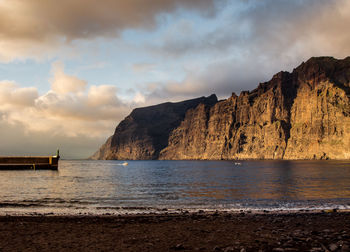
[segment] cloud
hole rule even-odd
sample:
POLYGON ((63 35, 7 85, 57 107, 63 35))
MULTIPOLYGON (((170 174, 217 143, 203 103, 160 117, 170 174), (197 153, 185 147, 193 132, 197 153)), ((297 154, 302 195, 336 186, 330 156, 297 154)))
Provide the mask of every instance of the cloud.
POLYGON ((349 53, 350 47, 350 34, 345 32, 347 25, 350 21, 350 5, 349 1, 343 0, 336 0, 328 1, 324 0, 294 1, 276 1, 269 0, 261 2, 254 1, 254 7, 241 14, 240 18, 250 24, 250 35, 248 38, 250 42, 248 45, 254 52, 261 51, 261 49, 267 50, 269 54, 278 56, 282 55, 290 57, 310 56, 319 55, 329 55, 341 57, 349 53))
POLYGON ((96 137, 83 135, 69 136, 52 131, 51 132, 27 131, 27 127, 19 122, 9 122, 4 118, 0 116, 0 137, 3 144, 0 145, 0 153, 3 155, 52 155, 56 153, 56 149, 59 148, 61 156, 65 159, 74 158, 86 158, 97 150, 101 144, 105 141, 105 137, 96 137))
POLYGON ((74 76, 68 75, 64 73, 64 70, 63 63, 59 62, 55 62, 53 65, 53 77, 51 80, 51 86, 52 90, 58 93, 63 94, 70 93, 75 93, 79 92, 84 91, 87 85, 86 81, 81 80, 74 76))
MULTIPOLYGON (((240 11, 221 12, 219 25, 214 24, 214 28, 202 30, 197 28, 194 23, 187 23, 181 20, 171 26, 161 34, 156 43, 146 45, 147 49, 161 56, 166 60, 176 59, 184 63, 187 75, 183 80, 175 82, 171 81, 158 83, 156 88, 151 91, 145 87, 143 92, 149 96, 146 100, 177 97, 186 98, 214 93, 223 98, 228 96, 232 92, 238 93, 243 90, 250 90, 255 88, 259 82, 267 81, 276 73, 282 70, 291 71, 302 62, 313 56, 333 56, 342 59, 350 54, 350 34, 347 27, 350 22, 350 2, 346 0, 302 0, 298 1, 276 0, 251 0, 249 1, 239 1, 243 7, 240 11)), ((228 8, 236 5, 228 2, 228 8)))
POLYGON ((88 93, 88 105, 91 106, 95 107, 108 106, 117 106, 121 104, 119 100, 116 96, 117 89, 115 86, 105 85, 101 85, 99 86, 91 86, 91 87, 88 93))
POLYGON ((145 96, 143 95, 139 92, 137 92, 134 97, 133 100, 134 103, 139 104, 144 104, 146 100, 145 96))
POLYGON ((140 92, 145 98, 145 104, 149 105, 167 101, 176 101, 215 94, 221 99, 227 99, 233 91, 237 94, 244 90, 251 90, 257 87, 260 82, 264 82, 270 80, 274 74, 281 70, 281 65, 275 62, 266 63, 266 59, 263 57, 250 56, 238 61, 234 58, 230 58, 212 62, 206 66, 199 70, 195 67, 187 70, 188 72, 185 78, 179 81, 170 81, 146 83, 140 87, 140 92))
POLYGON ((154 70, 156 66, 155 64, 147 63, 136 63, 132 65, 132 70, 136 73, 148 72, 153 70, 153 68, 154 70))
POLYGON ((87 83, 74 76, 65 74, 63 63, 57 62, 52 65, 52 88, 47 93, 40 95, 35 87, 23 88, 11 81, 0 81, 0 128, 6 129, 0 135, 4 135, 2 142, 10 141, 7 150, 11 149, 9 146, 15 147, 13 143, 17 143, 17 154, 22 153, 28 148, 37 151, 45 150, 45 146, 51 146, 55 145, 64 147, 67 154, 70 150, 72 158, 75 154, 73 153, 80 153, 78 156, 83 153, 87 156, 97 149, 100 144, 104 141, 106 137, 112 134, 117 122, 124 118, 130 111, 130 105, 123 102, 119 99, 116 87, 111 85, 92 85, 88 87, 87 83), (74 150, 74 147, 80 146, 86 152, 74 150), (90 143, 90 147, 83 147, 83 143, 90 143), (86 150, 92 150, 88 154, 86 150), (25 140, 27 144, 23 142, 25 140))
POLYGON ((29 88, 20 88, 15 82, 9 81, 0 81, 0 107, 5 106, 15 106, 17 107, 28 106, 30 107, 34 105, 35 100, 38 96, 38 92, 37 92, 36 88, 31 87, 29 88))
POLYGON ((9 61, 15 58, 31 57, 54 52, 58 48, 75 40, 93 39, 99 37, 114 37, 118 36, 120 32, 126 29, 150 29, 156 26, 158 15, 162 13, 169 13, 181 8, 185 8, 202 12, 206 14, 214 11, 214 0, 163 0, 159 1, 127 0, 106 0, 102 1, 92 0, 62 0, 59 2, 52 0, 43 1, 39 0, 13 0, 9 1, 0 1, 0 59, 4 61, 9 61))
MULTIPOLYGON (((263 1, 257 0, 243 1, 238 1, 246 7, 239 11, 232 11, 219 21, 214 30, 209 28, 203 31, 194 27, 187 21, 181 20, 169 27, 162 35, 161 42, 150 46, 153 50, 157 50, 173 57, 185 54, 194 54, 206 52, 214 52, 223 55, 228 52, 232 54, 237 51, 254 53, 293 56, 294 52, 299 56, 304 53, 311 54, 327 53, 336 56, 342 56, 350 50, 350 35, 347 31, 347 25, 350 21, 350 3, 346 0, 300 0, 296 1, 278 0, 269 0, 263 1)), ((228 2, 232 8, 239 8, 237 3, 228 2)))

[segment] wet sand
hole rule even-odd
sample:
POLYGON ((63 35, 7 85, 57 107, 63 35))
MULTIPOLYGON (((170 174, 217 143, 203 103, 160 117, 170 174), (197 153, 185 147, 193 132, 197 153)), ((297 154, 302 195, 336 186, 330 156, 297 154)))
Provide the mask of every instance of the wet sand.
POLYGON ((350 212, 323 212, 313 213, 309 212, 287 213, 210 213, 198 212, 200 213, 161 214, 113 216, 0 216, 0 251, 243 251, 350 251, 350 212))

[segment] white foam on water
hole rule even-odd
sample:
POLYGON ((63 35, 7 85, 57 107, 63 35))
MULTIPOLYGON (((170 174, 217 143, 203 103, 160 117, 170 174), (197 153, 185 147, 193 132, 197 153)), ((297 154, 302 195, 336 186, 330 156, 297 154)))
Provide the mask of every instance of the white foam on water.
POLYGON ((158 214, 170 213, 182 213, 186 212, 190 213, 203 212, 233 212, 231 213, 240 212, 250 212, 254 213, 269 212, 313 212, 326 211, 336 209, 340 211, 350 211, 350 205, 342 204, 330 204, 303 206, 296 206, 293 204, 286 204, 278 206, 263 207, 251 206, 244 206, 243 204, 237 203, 238 204, 224 205, 220 205, 206 206, 202 205, 190 206, 175 206, 148 207, 126 206, 122 207, 112 206, 83 205, 79 206, 72 206, 68 207, 64 206, 59 207, 55 206, 40 206, 22 207, 24 206, 14 207, 10 206, 6 207, 0 207, 0 216, 4 216, 8 215, 15 216, 35 216, 39 215, 52 216, 75 216, 86 215, 91 216, 118 215, 158 214))

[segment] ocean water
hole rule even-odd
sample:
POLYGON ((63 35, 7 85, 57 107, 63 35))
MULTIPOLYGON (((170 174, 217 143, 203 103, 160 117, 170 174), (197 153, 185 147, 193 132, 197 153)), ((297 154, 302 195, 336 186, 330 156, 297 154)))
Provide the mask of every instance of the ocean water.
POLYGON ((314 210, 335 208, 342 209, 350 209, 350 161, 127 161, 129 165, 123 165, 124 161, 60 160, 58 171, 0 171, 0 215, 15 214, 115 214, 174 211, 221 210, 314 210))

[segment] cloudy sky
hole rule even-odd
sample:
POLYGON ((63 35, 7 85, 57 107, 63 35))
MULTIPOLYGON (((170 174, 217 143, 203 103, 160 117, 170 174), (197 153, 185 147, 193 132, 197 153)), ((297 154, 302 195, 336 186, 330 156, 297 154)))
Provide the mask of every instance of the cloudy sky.
POLYGON ((90 156, 113 132, 116 126, 133 108, 168 101, 177 101, 215 93, 221 98, 227 98, 233 92, 253 89, 261 82, 268 81, 274 73, 284 70, 289 71, 312 56, 333 56, 340 59, 350 55, 350 1, 346 0, 149 0, 0 0, 0 155, 17 154, 51 154, 59 147, 64 158, 82 158, 90 156))

